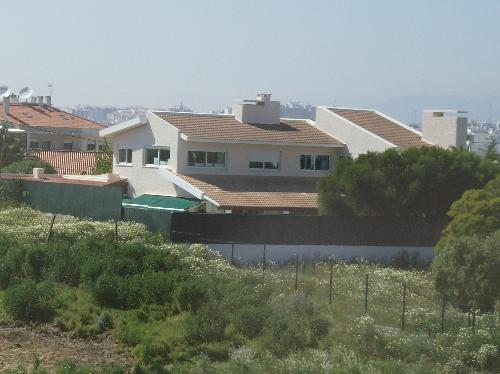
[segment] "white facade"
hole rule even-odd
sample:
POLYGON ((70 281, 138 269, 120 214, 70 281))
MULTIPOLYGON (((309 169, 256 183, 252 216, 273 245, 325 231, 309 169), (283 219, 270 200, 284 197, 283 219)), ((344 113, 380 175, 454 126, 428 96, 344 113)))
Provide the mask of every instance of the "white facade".
MULTIPOLYGON (((122 131, 118 131, 111 135, 111 140, 113 144, 113 173, 119 174, 123 178, 127 178, 129 182, 129 194, 135 197, 144 194, 152 194, 172 196, 186 196, 186 192, 177 187, 159 172, 159 168, 165 168, 177 174, 190 175, 199 174, 234 175, 247 175, 320 177, 328 174, 335 165, 338 155, 344 153, 344 146, 324 146, 281 144, 239 144, 227 142, 211 142, 187 141, 183 139, 179 130, 153 113, 149 111, 146 123, 132 125, 122 131), (191 151, 225 152, 225 165, 221 167, 197 167, 188 165, 188 154, 191 151), (300 165, 300 155, 319 155, 330 156, 330 170, 301 170, 300 165), (278 170, 258 169, 249 168, 249 162, 259 155, 264 155, 268 157, 275 155, 279 158, 279 166, 278 170), (146 165, 146 150, 155 148, 171 151, 167 165, 146 165), (132 157, 130 162, 120 162, 119 157, 120 150, 130 149, 132 157)), ((101 133, 102 137, 113 130, 112 126, 101 133)))

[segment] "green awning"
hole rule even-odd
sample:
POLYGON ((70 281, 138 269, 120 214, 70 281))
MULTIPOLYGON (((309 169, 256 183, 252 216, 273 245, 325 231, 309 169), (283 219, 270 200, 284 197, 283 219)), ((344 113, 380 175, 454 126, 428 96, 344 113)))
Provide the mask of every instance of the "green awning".
POLYGON ((135 198, 129 199, 124 198, 121 204, 125 207, 139 208, 146 209, 154 209, 176 211, 183 211, 193 207, 201 203, 201 200, 196 199, 192 198, 186 198, 170 196, 152 195, 145 194, 135 198))

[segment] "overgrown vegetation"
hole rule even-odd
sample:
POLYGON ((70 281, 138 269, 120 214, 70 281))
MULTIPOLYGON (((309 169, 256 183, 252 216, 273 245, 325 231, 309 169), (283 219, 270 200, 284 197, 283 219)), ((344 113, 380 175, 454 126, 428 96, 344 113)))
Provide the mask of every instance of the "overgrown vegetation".
POLYGON ((95 164, 90 173, 90 174, 95 175, 105 174, 108 173, 112 173, 112 169, 113 153, 112 147, 109 143, 105 142, 102 151, 96 153, 96 159, 95 164))
MULTIPOLYGON (((276 373, 429 372, 493 372, 499 367, 500 323, 499 313, 477 314, 474 333, 467 325, 467 314, 448 304, 445 315, 445 332, 441 332, 440 305, 431 275, 425 271, 385 268, 373 265, 335 263, 332 267, 334 283, 332 305, 328 301, 330 264, 301 264, 296 292, 293 265, 269 265, 264 272, 261 267, 235 268, 202 245, 188 247, 164 244, 138 224, 121 224, 118 244, 113 241, 114 224, 72 220, 55 221, 53 241, 44 245, 48 220, 45 216, 28 209, 0 210, 0 290, 0 303, 8 318, 44 323, 48 321, 64 333, 86 339, 93 339, 101 334, 109 334, 135 357, 136 365, 133 371, 139 373, 177 372, 276 373), (401 331, 402 281, 408 285, 405 331, 401 331), (364 316, 364 281, 366 272, 370 277, 368 315, 364 316)), ((88 373, 74 364, 63 373, 88 373)), ((92 372, 123 372, 115 367, 92 372)))
POLYGON ((33 168, 43 168, 45 174, 57 174, 57 172, 51 164, 45 161, 35 158, 31 157, 26 160, 12 162, 1 170, 6 173, 27 174, 33 174, 33 168))
POLYGON ((490 159, 483 159, 472 153, 459 150, 447 150, 437 147, 423 147, 418 149, 412 148, 402 152, 393 149, 380 153, 371 152, 359 156, 356 160, 348 159, 340 160, 330 175, 321 179, 318 185, 320 208, 323 213, 337 215, 414 217, 437 219, 445 217, 452 203, 459 198, 466 190, 482 187, 498 173, 499 165, 490 159))

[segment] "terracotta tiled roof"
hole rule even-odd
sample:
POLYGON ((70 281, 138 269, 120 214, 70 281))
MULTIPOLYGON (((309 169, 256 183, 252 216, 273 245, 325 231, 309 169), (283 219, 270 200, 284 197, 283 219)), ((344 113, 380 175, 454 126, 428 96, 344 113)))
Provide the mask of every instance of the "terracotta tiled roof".
POLYGON ((181 131, 180 132, 190 137, 200 139, 214 139, 223 141, 254 142, 258 141, 276 143, 318 144, 319 145, 339 146, 344 145, 340 141, 325 133, 315 127, 306 120, 296 120, 282 119, 280 124, 269 125, 242 123, 233 116, 221 115, 207 115, 179 113, 171 113, 157 112, 154 113, 181 131))
POLYGON ((221 208, 299 209, 318 209, 316 186, 319 178, 309 177, 234 176, 220 175, 178 175, 183 179, 190 184, 203 191, 207 196, 220 204, 221 208))
POLYGON ((390 120, 380 115, 373 111, 365 110, 349 110, 333 108, 329 110, 361 127, 386 140, 404 150, 411 147, 418 147, 430 144, 422 140, 421 136, 397 123, 390 120))
POLYGON ((79 175, 83 172, 89 175, 96 162, 96 158, 97 152, 71 151, 53 151, 49 150, 43 151, 32 151, 30 154, 47 162, 53 166, 59 174, 79 175))
POLYGON ((18 174, 12 174, 2 173, 0 175, 0 179, 19 180, 32 181, 44 183, 70 184, 75 185, 102 186, 122 186, 127 184, 127 180, 118 177, 111 180, 104 181, 62 178, 64 177, 60 175, 50 174, 45 174, 42 179, 36 178, 32 175, 18 174))
POLYGON ((78 129, 82 128, 87 129, 95 129, 99 130, 106 127, 97 123, 74 115, 48 105, 20 103, 10 103, 10 107, 8 115, 3 112, 3 110, 0 110, 0 121, 7 121, 19 125, 23 125, 37 127, 68 128, 73 128, 78 129))

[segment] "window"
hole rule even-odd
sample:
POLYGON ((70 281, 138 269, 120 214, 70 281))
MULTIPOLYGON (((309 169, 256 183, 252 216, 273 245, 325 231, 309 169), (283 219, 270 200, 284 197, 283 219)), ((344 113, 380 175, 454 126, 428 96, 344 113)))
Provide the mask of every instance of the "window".
POLYGON ((300 170, 315 170, 326 171, 330 170, 330 155, 302 154, 300 157, 300 170))
POLYGON ((63 149, 66 150, 72 150, 73 148, 73 142, 69 141, 70 142, 64 142, 63 149))
POLYGON ((51 142, 49 141, 44 141, 40 142, 40 149, 46 150, 50 150, 51 148, 51 142))
POLYGON ((37 149, 39 148, 39 144, 38 141, 31 141, 29 147, 30 145, 30 149, 37 149))
POLYGON ((252 169, 278 170, 280 166, 280 151, 254 151, 250 152, 249 159, 250 157, 249 164, 249 168, 252 169))
POLYGON ((132 149, 119 149, 119 153, 118 162, 120 164, 131 164, 132 162, 132 149))
POLYGON ((225 152, 203 151, 188 151, 188 166, 195 167, 205 167, 224 168, 226 164, 226 156, 225 152))
POLYGON ((94 143, 87 143, 87 151, 95 151, 96 149, 96 144, 94 143))
POLYGON ((145 165, 148 166, 154 166, 167 165, 168 161, 170 157, 170 150, 166 149, 152 148, 148 148, 146 149, 145 150, 145 165))

